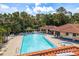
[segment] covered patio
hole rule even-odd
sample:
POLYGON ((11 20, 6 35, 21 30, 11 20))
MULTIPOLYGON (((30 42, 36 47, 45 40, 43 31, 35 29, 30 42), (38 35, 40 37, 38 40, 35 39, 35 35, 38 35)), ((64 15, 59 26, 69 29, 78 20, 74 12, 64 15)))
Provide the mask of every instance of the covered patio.
POLYGON ((40 32, 46 33, 49 34, 53 34, 54 36, 55 32, 55 29, 58 27, 54 26, 42 26, 44 27, 40 27, 40 32))

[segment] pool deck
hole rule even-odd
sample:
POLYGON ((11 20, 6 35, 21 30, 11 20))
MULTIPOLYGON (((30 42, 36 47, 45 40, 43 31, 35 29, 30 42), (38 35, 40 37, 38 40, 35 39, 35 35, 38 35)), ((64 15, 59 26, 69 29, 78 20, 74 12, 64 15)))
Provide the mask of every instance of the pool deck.
MULTIPOLYGON (((5 47, 4 47, 6 50, 3 54, 2 56, 14 56, 18 55, 18 52, 21 46, 22 41, 22 37, 24 36, 20 35, 17 35, 19 36, 15 36, 13 39, 9 40, 5 47)), ((54 44, 58 47, 64 46, 61 44, 61 40, 60 40, 56 38, 52 38, 53 36, 54 35, 45 34, 45 38, 47 38, 50 42, 54 44)), ((79 44, 73 43, 73 45, 79 47, 79 44)))
MULTIPOLYGON (((56 38, 51 38, 54 36, 52 35, 45 34, 45 38, 46 38, 52 43, 53 43, 58 47, 64 46, 61 44, 61 41, 64 41, 56 38)), ((72 41, 73 45, 71 46, 75 46, 79 47, 79 43, 73 43, 72 41)), ((67 42, 67 41, 66 40, 66 42, 67 42)))
POLYGON ((73 45, 79 47, 79 44, 75 43, 73 43, 73 45))
POLYGON ((55 38, 51 38, 51 36, 47 34, 45 34, 45 38, 47 38, 50 42, 54 44, 58 47, 59 47, 63 46, 60 44, 60 40, 58 40, 55 38))
POLYGON ((19 51, 19 49, 21 45, 22 40, 22 36, 21 35, 17 35, 19 36, 16 36, 7 43, 5 47, 6 51, 4 52, 2 56, 16 56, 18 51, 19 51))

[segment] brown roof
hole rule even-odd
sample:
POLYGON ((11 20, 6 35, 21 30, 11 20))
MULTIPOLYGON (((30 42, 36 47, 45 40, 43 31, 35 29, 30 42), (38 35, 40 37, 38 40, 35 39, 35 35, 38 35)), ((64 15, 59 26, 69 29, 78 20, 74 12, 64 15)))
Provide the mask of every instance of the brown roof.
POLYGON ((43 29, 54 30, 58 27, 55 26, 45 26, 40 28, 43 29))
POLYGON ((63 47, 54 48, 46 50, 35 52, 30 53, 26 54, 22 54, 19 56, 56 56, 56 54, 64 53, 68 53, 71 52, 75 54, 73 55, 79 56, 79 47, 73 46, 61 46, 63 47))
POLYGON ((60 26, 56 29, 56 31, 65 32, 78 33, 79 33, 79 24, 68 24, 60 26))

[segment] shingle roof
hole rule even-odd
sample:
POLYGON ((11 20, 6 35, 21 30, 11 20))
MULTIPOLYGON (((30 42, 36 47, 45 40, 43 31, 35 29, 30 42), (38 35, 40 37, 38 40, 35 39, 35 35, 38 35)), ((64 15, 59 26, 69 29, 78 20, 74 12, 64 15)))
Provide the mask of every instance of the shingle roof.
POLYGON ((79 33, 79 24, 68 24, 60 26, 56 29, 56 31, 65 32, 78 33, 79 33))
POLYGON ((68 32, 75 33, 79 33, 79 24, 65 24, 67 25, 58 26, 60 27, 52 26, 47 26, 41 27, 41 29, 45 29, 58 31, 63 32, 68 32))

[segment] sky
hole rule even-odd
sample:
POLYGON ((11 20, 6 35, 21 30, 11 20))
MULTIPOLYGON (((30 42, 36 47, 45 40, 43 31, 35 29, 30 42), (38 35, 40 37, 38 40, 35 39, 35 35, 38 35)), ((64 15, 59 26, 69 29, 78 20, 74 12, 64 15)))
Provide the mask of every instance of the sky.
POLYGON ((24 11, 28 13, 29 14, 34 15, 38 13, 45 13, 43 14, 48 13, 55 13, 56 12, 56 8, 57 9, 60 7, 64 7, 67 11, 71 11, 73 13, 79 12, 79 3, 0 3, 0 13, 12 13, 17 11, 21 12, 24 11))

